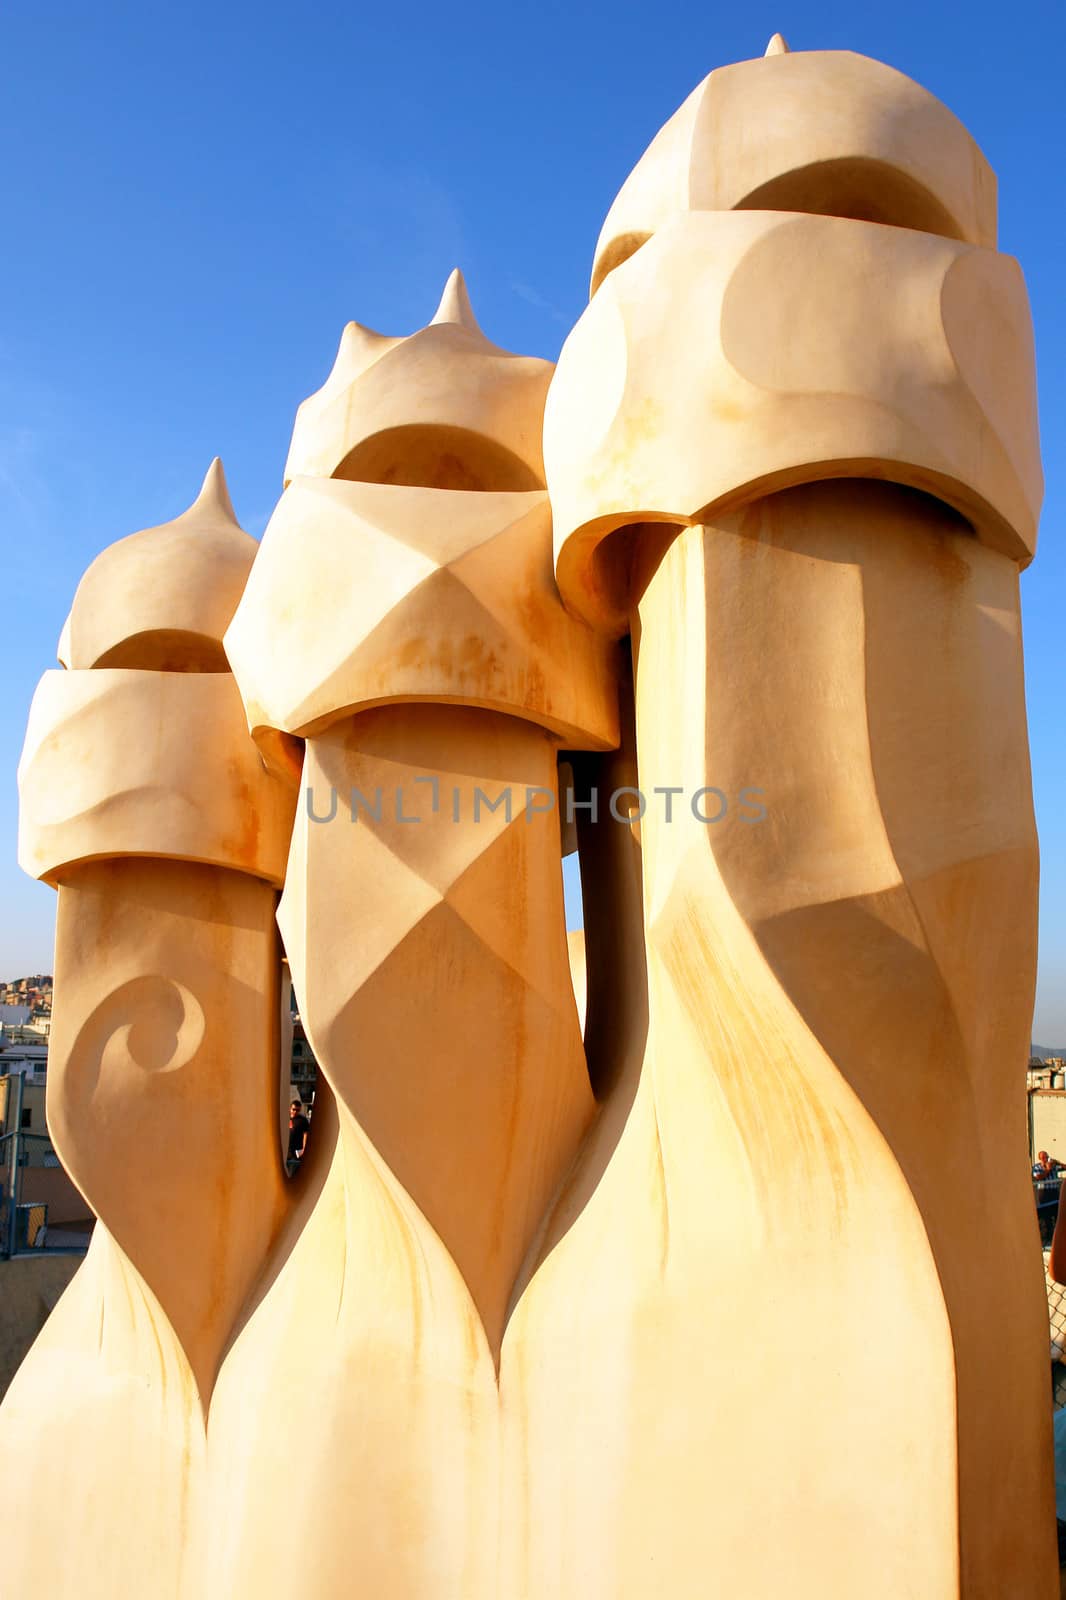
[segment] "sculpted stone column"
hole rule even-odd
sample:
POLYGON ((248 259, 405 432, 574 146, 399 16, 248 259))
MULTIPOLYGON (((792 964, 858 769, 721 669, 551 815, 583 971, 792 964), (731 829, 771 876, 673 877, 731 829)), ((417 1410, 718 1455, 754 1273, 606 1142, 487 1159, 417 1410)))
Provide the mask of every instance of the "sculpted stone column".
MULTIPOLYGON (((650 1010, 647 1052, 632 1115, 604 1181, 635 1197, 638 1172, 655 1173, 654 1223, 634 1198, 592 1220, 604 1183, 535 1283, 527 1315, 546 1349, 563 1302, 587 1339, 621 1338, 631 1354, 613 1399, 629 1409, 625 1428, 568 1432, 552 1360, 529 1399, 554 1443, 561 1494, 576 1494, 574 1517, 621 1533, 615 1572, 596 1594, 695 1593, 976 1597, 1054 1593, 1046 1326, 1026 1155, 1022 1081, 1034 992, 1037 864, 1025 730, 1017 572, 1032 553, 1041 492, 1028 309, 1017 263, 994 253, 994 178, 963 129, 941 105, 895 72, 847 53, 786 54, 715 71, 657 137, 614 203, 597 250, 593 301, 565 346, 549 398, 544 439, 561 589, 569 606, 609 635, 632 631, 650 1010), (628 1291, 601 1328, 607 1252, 616 1229, 615 1270, 627 1238, 628 1291), (756 826, 737 800, 752 785, 766 811, 756 826), (611 1461, 609 1492, 589 1465, 611 1461), (670 822, 659 789, 678 786, 670 822)), ((607 1411, 610 1383, 585 1364, 573 1382, 592 1411, 607 1411)))
POLYGON ((338 1578, 390 1595, 491 1594, 497 1543, 497 1365, 509 1309, 527 1277, 524 1265, 595 1110, 569 972, 562 894, 556 764, 559 746, 607 748, 618 740, 611 645, 563 610, 552 573, 550 512, 541 482, 540 414, 551 365, 497 351, 478 329, 457 273, 432 324, 407 340, 387 340, 350 325, 326 387, 299 410, 284 491, 226 640, 254 733, 305 738, 303 790, 279 917, 306 1030, 339 1105, 338 1157, 306 1230, 236 1349, 213 1412, 212 1471, 250 1483, 257 1515, 228 1546, 225 1585, 252 1594, 270 1570, 323 1596, 343 1593, 338 1578), (293 1548, 278 1517, 292 1484, 282 1471, 292 1410, 301 1416, 301 1459, 319 1489, 318 1516, 345 1513, 343 1547, 293 1548), (315 1352, 296 1396, 278 1362, 293 1347, 315 1352), (274 1400, 251 1403, 265 1382, 274 1400))
POLYGON ((277 1135, 279 949, 274 917, 293 814, 294 787, 267 772, 248 732, 221 641, 257 547, 234 521, 220 463, 214 463, 196 503, 177 521, 123 539, 96 559, 79 586, 61 647, 66 670, 45 674, 34 701, 20 771, 20 857, 24 868, 59 888, 55 972, 56 1006, 49 1054, 48 1121, 57 1152, 99 1218, 90 1253, 6 1397, 0 1427, 5 1455, 19 1454, 5 1572, 15 1588, 35 1572, 56 1595, 178 1595, 189 1554, 207 1404, 223 1349, 285 1214, 286 1196, 277 1135), (65 1509, 63 1537, 47 1531, 26 1495, 39 1497, 42 1480, 65 1509))

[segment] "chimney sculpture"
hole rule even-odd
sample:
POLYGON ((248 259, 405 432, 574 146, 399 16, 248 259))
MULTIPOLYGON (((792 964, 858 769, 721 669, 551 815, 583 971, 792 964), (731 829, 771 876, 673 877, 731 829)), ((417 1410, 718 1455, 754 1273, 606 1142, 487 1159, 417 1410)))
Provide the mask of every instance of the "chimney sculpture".
MULTIPOLYGON (((595 254, 592 300, 564 347, 545 411, 545 456, 564 600, 607 635, 633 635, 638 774, 644 794, 678 785, 672 825, 652 802, 642 823, 650 1021, 645 1064, 617 1185, 628 1198, 586 1243, 575 1225, 543 1285, 591 1346, 619 1338, 631 1353, 624 1388, 585 1365, 577 1388, 597 1418, 628 1408, 625 1431, 553 1430, 555 1485, 576 1524, 611 1518, 618 1595, 703 1593, 994 1598, 1054 1593, 1046 1318, 1027 1161, 1022 1086, 1035 982, 1037 860, 1024 710, 1018 571, 1032 556, 1041 491, 1029 312, 1017 262, 995 253, 994 177, 966 131, 937 101, 895 71, 847 52, 788 53, 779 39, 767 58, 713 71, 654 140, 612 205, 595 254), (632 1309, 623 1322, 609 1292, 613 1230, 628 1238, 632 1309), (758 787, 766 820, 746 827, 734 797, 758 787), (659 1237, 647 1229, 647 1171, 655 1170, 659 1237)), ((531 1409, 546 1417, 570 1358, 538 1367, 531 1409)))
POLYGON ((334 1164, 302 1238, 243 1336, 216 1395, 209 1499, 225 1517, 224 1484, 237 1478, 250 1488, 257 1514, 225 1543, 222 1589, 252 1595, 274 1578, 333 1596, 338 1568, 367 1592, 430 1592, 434 1578, 465 1562, 472 1595, 492 1591, 496 1540, 479 1524, 496 1495, 497 1367, 507 1319, 551 1201, 595 1113, 570 975, 563 908, 556 764, 559 747, 610 748, 619 738, 612 644, 564 610, 554 583, 549 505, 542 485, 541 414, 552 365, 497 350, 476 325, 461 276, 453 273, 431 325, 407 339, 387 339, 350 324, 326 386, 299 409, 283 492, 225 643, 255 732, 305 739, 302 788, 279 918, 306 1031, 336 1099, 341 1130, 334 1164), (286 1541, 291 1417, 300 1413, 303 1460, 330 1467, 329 1507, 345 1507, 345 1539, 308 1550, 286 1541), (329 1326, 331 1357, 294 1367, 278 1351, 319 1350, 329 1326), (249 1400, 249 1380, 264 1381, 273 1398, 249 1400), (355 1451, 333 1449, 338 1432, 361 1440, 355 1451))
POLYGON ((235 521, 220 461, 214 462, 195 503, 176 521, 126 537, 100 554, 81 580, 59 650, 66 670, 46 672, 35 697, 20 769, 20 863, 58 889, 54 1020, 49 1049, 48 1123, 56 1151, 99 1218, 90 1252, 5 1399, 0 1426, 4 1459, 19 1461, 4 1582, 13 1594, 45 1575, 48 1594, 177 1595, 194 1508, 211 1386, 239 1310, 262 1268, 287 1206, 278 1136, 278 988, 281 958, 274 915, 294 811, 295 787, 268 773, 250 737, 221 642, 258 547, 235 521), (41 1482, 51 1480, 64 1504, 63 1529, 44 1537, 38 1511, 16 1504, 23 1492, 39 1498, 41 1482))
POLYGON ((66 1511, 61 1540, 16 1487, 4 1579, 65 1600, 281 1600, 605 1600, 1049 1599, 1057 1591, 1044 1293, 1026 1158, 1022 1081, 1034 989, 1037 867, 1023 696, 1017 572, 1032 556, 1041 491, 1028 308, 1018 265, 995 252, 995 179, 959 121, 899 72, 846 52, 791 53, 777 35, 764 58, 713 71, 657 136, 612 205, 594 256, 591 303, 552 365, 498 350, 479 331, 456 273, 430 326, 405 339, 347 326, 332 374, 298 412, 283 493, 255 560, 221 502, 106 551, 78 591, 60 672, 38 691, 23 761, 23 861, 61 887, 50 1115, 59 1150, 102 1218, 91 1252, 0 1411, 0 1448, 52 1473, 66 1511), (284 1192, 271 1137, 278 962, 270 924, 283 877, 278 918, 320 1076, 309 1168, 284 1192), (575 781, 588 939, 585 1049, 567 963, 556 769, 561 751, 575 781), (193 1146, 213 1084, 217 1137, 193 1146))

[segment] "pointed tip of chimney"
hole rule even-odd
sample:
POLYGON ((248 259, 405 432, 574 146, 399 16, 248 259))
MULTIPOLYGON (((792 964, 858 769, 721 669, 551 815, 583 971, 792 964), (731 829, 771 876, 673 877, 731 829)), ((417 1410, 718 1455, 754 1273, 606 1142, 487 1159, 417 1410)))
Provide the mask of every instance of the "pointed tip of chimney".
POLYGON ((353 320, 348 322, 343 329, 332 368, 320 394, 325 395, 349 383, 363 371, 367 369, 398 341, 353 320))
POLYGON ((473 332, 481 332, 472 308, 465 282, 461 270, 455 267, 447 279, 438 308, 431 320, 430 326, 449 323, 463 327, 473 332))
POLYGON ((764 53, 765 57, 791 53, 789 45, 782 34, 778 32, 771 37, 764 53))
POLYGON ((208 467, 200 491, 190 510, 217 513, 233 523, 237 521, 221 459, 216 456, 208 467))

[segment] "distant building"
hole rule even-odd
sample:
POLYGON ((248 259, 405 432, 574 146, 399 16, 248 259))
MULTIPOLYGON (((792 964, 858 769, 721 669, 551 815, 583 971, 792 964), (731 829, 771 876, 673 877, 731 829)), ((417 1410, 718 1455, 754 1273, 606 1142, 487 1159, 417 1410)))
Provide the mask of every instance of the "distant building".
POLYGON ((36 1020, 51 1014, 52 1002, 53 980, 51 975, 39 974, 28 977, 0 983, 0 1013, 6 1005, 27 1008, 36 1020))
POLYGON ((45 1064, 23 1058, 22 1066, 9 1071, 8 1051, 0 1053, 0 1193, 9 1192, 13 1154, 18 1146, 18 1199, 20 1206, 39 1205, 46 1207, 47 1227, 86 1229, 93 1221, 92 1211, 63 1168, 49 1136, 46 1119, 45 1064))
POLYGON ((22 1038, 9 1042, 5 1036, 0 1045, 0 1074, 23 1074, 28 1081, 43 1087, 46 1081, 48 1046, 40 1037, 31 1035, 28 1039, 22 1038))
POLYGON ((1030 1141, 1030 1159, 1035 1162, 1037 1151, 1046 1150, 1052 1158, 1066 1164, 1066 1059, 1052 1056, 1042 1060, 1038 1058, 1030 1061, 1028 1075, 1028 1122, 1030 1141))
POLYGON ((317 1083, 317 1063, 299 1017, 295 1016, 293 1020, 293 1031, 290 1072, 290 1100, 298 1099, 306 1105, 313 1100, 317 1083))

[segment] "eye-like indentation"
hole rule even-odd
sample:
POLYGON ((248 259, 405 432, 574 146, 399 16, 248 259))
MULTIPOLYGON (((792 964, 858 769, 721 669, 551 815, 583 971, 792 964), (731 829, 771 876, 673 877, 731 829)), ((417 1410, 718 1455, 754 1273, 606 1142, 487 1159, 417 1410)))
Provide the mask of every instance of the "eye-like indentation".
POLYGON ((229 663, 220 641, 187 630, 158 628, 145 630, 122 639, 102 654, 93 664, 97 668, 117 668, 172 672, 221 673, 230 671, 229 663))
POLYGON ((530 492, 544 487, 542 482, 530 467, 501 442, 464 428, 436 424, 390 427, 365 439, 353 448, 332 474, 335 478, 360 482, 443 489, 489 492, 530 492))
MULTIPOLYGON (((850 156, 803 163, 768 180, 734 201, 729 209, 811 214, 865 221, 957 240, 967 239, 966 229, 933 192, 908 173, 885 161, 867 157, 850 156)), ((595 262, 590 295, 594 296, 609 275, 633 257, 653 235, 652 231, 626 231, 611 240, 595 262)), ((693 209, 721 210, 720 205, 697 206, 693 209)))
POLYGON ((622 234, 612 241, 595 264, 590 289, 590 298, 594 296, 601 285, 611 272, 622 265, 642 247, 652 235, 649 231, 630 231, 622 234))
POLYGON ((936 196, 909 174, 887 162, 865 157, 851 156, 808 163, 774 177, 737 202, 735 209, 806 213, 865 221, 962 240, 966 232, 936 196))

